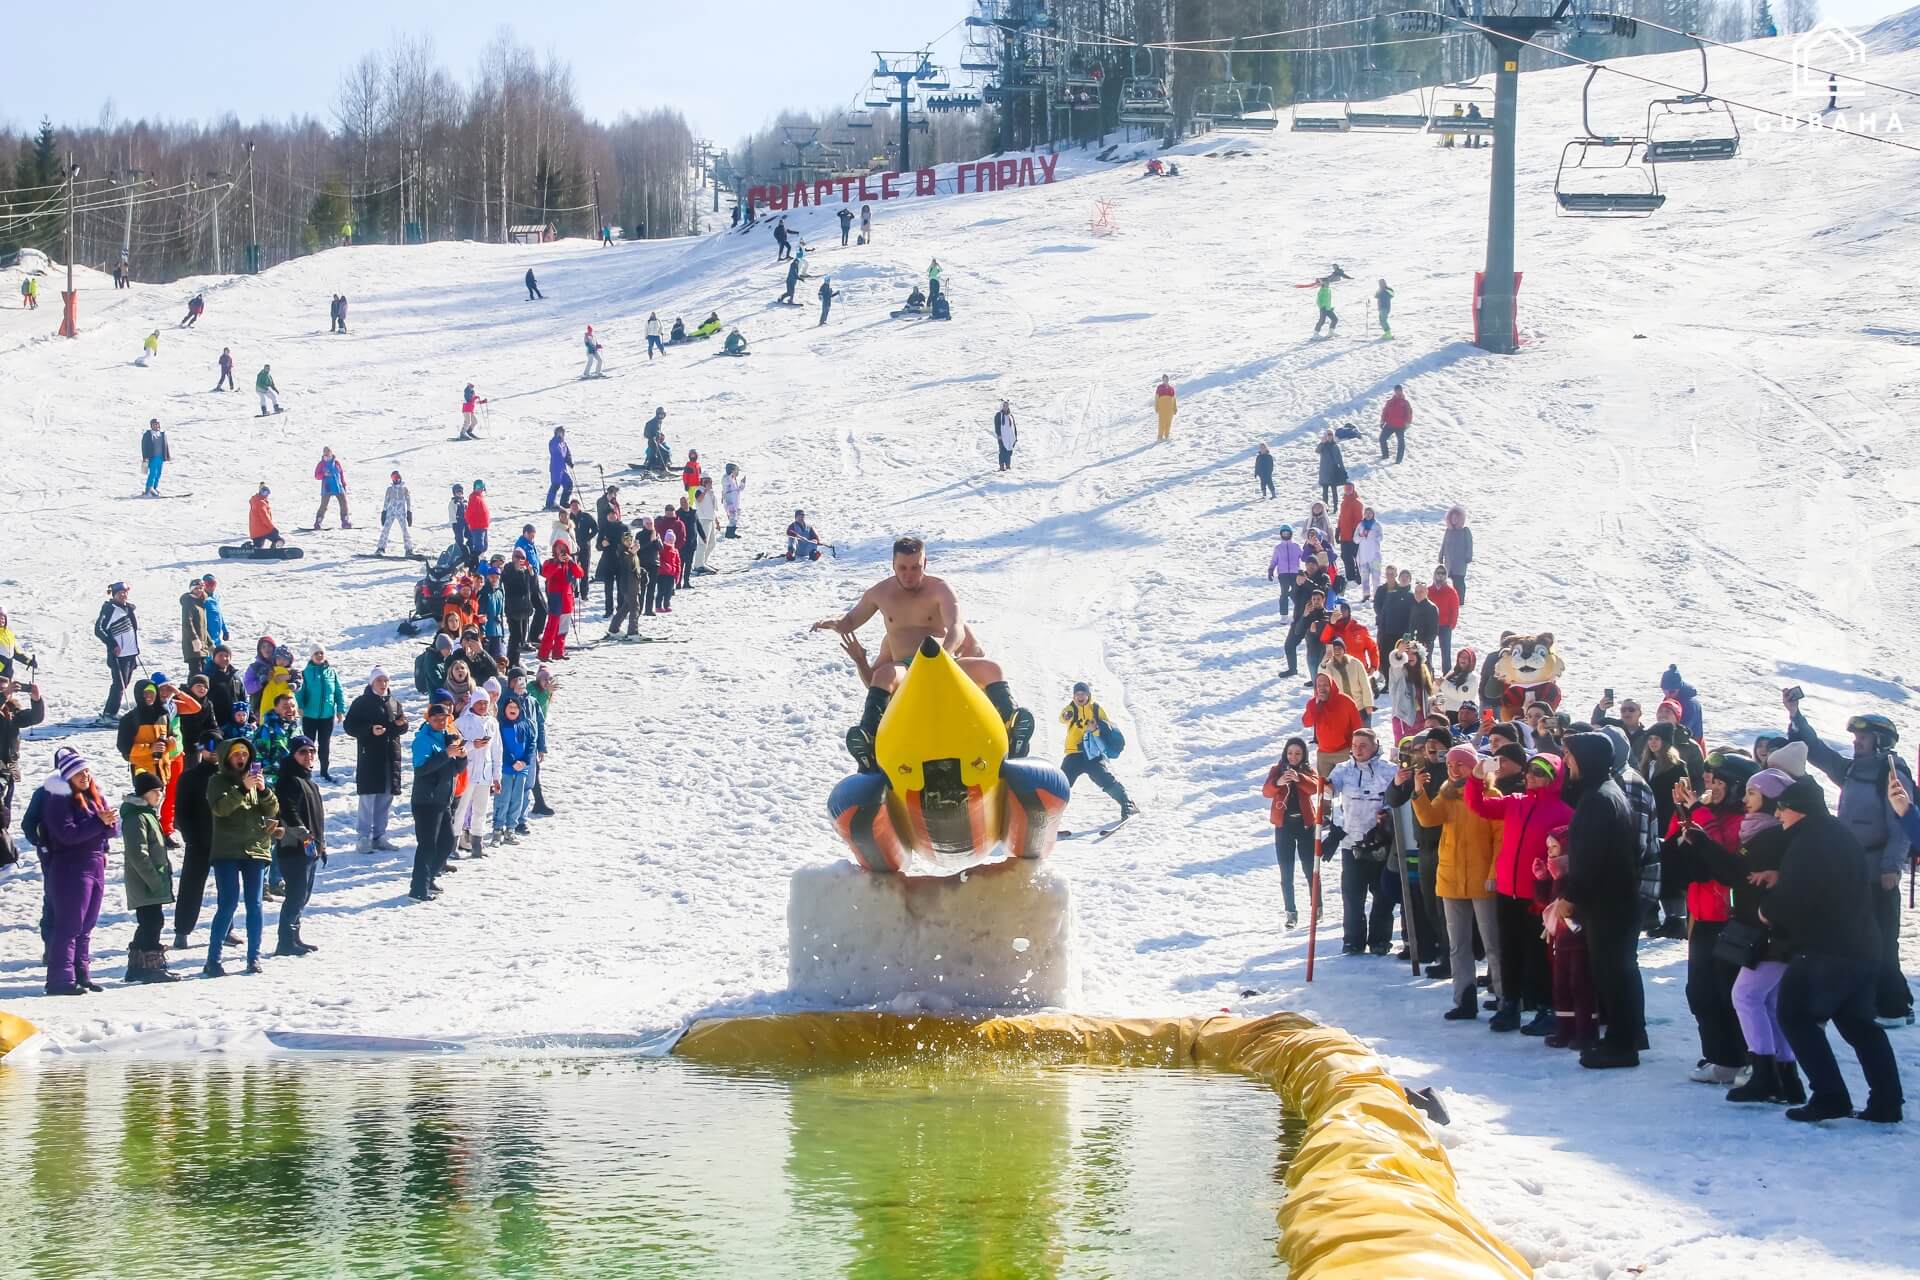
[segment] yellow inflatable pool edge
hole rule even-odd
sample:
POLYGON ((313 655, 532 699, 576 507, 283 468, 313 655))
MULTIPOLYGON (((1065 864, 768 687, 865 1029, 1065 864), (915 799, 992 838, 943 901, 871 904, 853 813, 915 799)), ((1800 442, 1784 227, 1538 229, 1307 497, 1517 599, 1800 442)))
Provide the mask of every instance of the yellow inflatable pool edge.
POLYGON ((40 1032, 35 1025, 15 1015, 0 1011, 0 1057, 3 1057, 40 1032))
POLYGON ((672 1050, 676 1056, 716 1065, 829 1067, 904 1056, 988 1054, 1138 1067, 1200 1065, 1239 1072, 1267 1083, 1308 1128, 1287 1169, 1279 1250, 1295 1280, 1378 1280, 1382 1277, 1418 1277, 1422 1280, 1505 1280, 1533 1275, 1529 1265, 1461 1203, 1452 1165, 1420 1116, 1376 1057, 1346 1033, 1287 1012, 1262 1018, 1115 1019, 1066 1014, 984 1019, 837 1011, 706 1020, 693 1025, 672 1050))

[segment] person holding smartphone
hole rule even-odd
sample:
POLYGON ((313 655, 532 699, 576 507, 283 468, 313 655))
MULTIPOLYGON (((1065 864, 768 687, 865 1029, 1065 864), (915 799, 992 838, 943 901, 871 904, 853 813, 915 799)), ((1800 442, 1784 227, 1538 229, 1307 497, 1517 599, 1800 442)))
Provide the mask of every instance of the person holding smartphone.
POLYGON ((212 844, 209 857, 216 883, 217 907, 210 928, 208 954, 202 973, 209 978, 226 976, 220 953, 229 928, 244 896, 247 934, 247 975, 258 974, 263 922, 263 887, 274 841, 280 833, 278 799, 267 783, 264 769, 255 758, 252 744, 241 737, 222 743, 218 769, 208 785, 208 803, 212 816, 212 844))
POLYGON ((1282 875, 1282 896, 1287 929, 1297 925, 1294 877, 1296 863, 1311 885, 1312 870, 1313 832, 1320 811, 1316 800, 1323 784, 1308 763, 1308 750, 1305 740, 1298 736, 1287 739, 1279 762, 1270 769, 1262 787, 1262 795, 1270 800, 1270 820, 1273 825, 1277 862, 1282 875))

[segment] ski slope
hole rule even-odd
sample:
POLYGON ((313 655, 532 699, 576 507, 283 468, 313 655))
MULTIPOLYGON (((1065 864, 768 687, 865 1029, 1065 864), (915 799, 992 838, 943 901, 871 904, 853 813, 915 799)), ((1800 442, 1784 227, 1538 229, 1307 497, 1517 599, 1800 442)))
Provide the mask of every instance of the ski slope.
MULTIPOLYGON (((132 583, 151 669, 179 671, 176 600, 189 572, 215 571, 238 657, 265 631, 296 649, 325 643, 352 697, 376 662, 405 679, 417 646, 397 637, 413 566, 369 560, 387 471, 406 473, 423 547, 441 546, 448 484, 487 480, 499 546, 539 514, 551 427, 566 425, 585 492, 641 458, 640 423, 661 404, 675 448, 749 473, 743 536, 651 631, 689 644, 601 648, 561 667, 545 820, 533 841, 461 869, 438 904, 408 904, 403 855, 351 854, 351 785, 328 789, 336 849, 306 916, 317 957, 267 961, 267 975, 39 1000, 37 870, 0 875, 0 999, 69 1051, 269 1050, 274 1031, 389 1037, 660 1037, 697 1015, 783 1008, 787 874, 839 853, 823 811, 860 693, 832 638, 805 634, 882 576, 896 534, 920 534, 1055 754, 1069 684, 1085 678, 1131 740, 1117 771, 1147 811, 1111 842, 1062 844, 1056 859, 1076 880, 1086 1008, 1100 1013, 1305 1010, 1367 1038, 1408 1085, 1440 1085, 1469 1204, 1550 1276, 1908 1275, 1920 1248, 1910 1209, 1911 1133, 1798 1127, 1683 1080, 1697 1055, 1680 942, 1643 948, 1653 1049, 1637 1073, 1589 1073, 1529 1040, 1441 1022, 1446 992, 1387 960, 1328 958, 1304 985, 1305 931, 1285 934, 1260 779, 1297 722, 1307 685, 1278 679, 1283 632, 1263 570, 1278 526, 1306 512, 1322 428, 1358 422, 1347 465, 1384 524, 1387 561, 1430 568, 1446 508, 1463 503, 1479 536, 1459 641, 1485 651, 1503 629, 1555 632, 1576 714, 1607 686, 1648 699, 1671 661, 1701 690, 1709 738, 1741 742, 1780 723, 1778 689, 1800 683, 1812 721, 1836 737, 1847 714, 1878 710, 1917 735, 1913 548, 1920 510, 1910 428, 1920 407, 1919 154, 1817 134, 1747 131, 1739 160, 1661 169, 1668 207, 1647 223, 1555 219, 1550 191, 1561 144, 1578 130, 1580 69, 1525 77, 1519 174, 1522 355, 1492 358, 1464 342, 1482 249, 1487 151, 1441 150, 1426 136, 1214 136, 1181 148, 1178 182, 1068 154, 1052 187, 876 205, 876 244, 842 250, 829 210, 792 216, 842 295, 823 329, 815 307, 771 307, 783 281, 767 232, 626 245, 362 247, 308 257, 266 273, 120 291, 84 272, 80 341, 56 341, 57 284, 36 314, 0 308, 0 509, 10 536, 0 604, 41 659, 50 719, 23 747, 30 780, 63 741, 110 767, 113 732, 94 728, 106 674, 90 628, 109 579, 132 583), (216 561, 263 478, 286 530, 309 522, 321 446, 345 460, 357 528, 296 536, 307 558, 275 565, 216 561), (646 314, 695 322, 713 308, 753 342, 751 359, 722 360, 711 343, 644 360, 646 314), (1372 462, 1370 425, 1395 382, 1417 408, 1404 465, 1372 462), (798 505, 841 553, 812 566, 760 561, 798 505), (955 305, 950 325, 887 319, 935 255, 955 305), (138 434, 153 415, 170 431, 169 502, 140 501, 138 434), (1311 277, 1343 264, 1340 335, 1312 343, 1311 277), (995 473, 989 421, 1002 396, 1020 415, 1015 471, 995 473), (479 444, 454 444, 460 386, 471 378, 492 404, 479 444), (1152 390, 1166 372, 1182 396, 1171 444, 1153 444, 1152 390), (258 420, 248 380, 270 360, 289 413, 258 420), (1377 276, 1396 287, 1395 342, 1375 340, 1369 299, 1377 276), (1257 502, 1250 464, 1258 440, 1274 448, 1281 502, 1257 502), (586 323, 605 341, 609 379, 577 382, 586 323), (233 348, 241 394, 209 394, 221 346, 233 348), (326 302, 348 295, 350 335, 326 333, 326 302), (1113 201, 1119 234, 1089 234, 1096 199, 1113 201), (199 287, 208 308, 196 330, 172 328, 199 287), (548 300, 527 303, 519 279, 532 265, 548 300), (156 326, 160 361, 131 364, 156 326)), ((1715 54, 1715 91, 1789 111, 1787 67, 1715 54)), ((1637 128, 1651 90, 1603 77, 1593 96, 1597 128, 1637 128)), ((110 977, 131 934, 115 867, 94 954, 110 977)), ((1910 32, 1875 46, 1874 78, 1920 86, 1910 32)), ((1636 73, 1691 84, 1692 54, 1633 60, 1636 73)), ((1920 146, 1920 102, 1867 90, 1858 105, 1909 114, 1920 146)), ((1920 1082, 1920 1031, 1894 1033, 1909 1088, 1920 1082)), ((1104 819, 1110 802, 1083 786, 1067 824, 1104 819)), ((666 485, 625 489, 629 508, 671 502, 666 485)))

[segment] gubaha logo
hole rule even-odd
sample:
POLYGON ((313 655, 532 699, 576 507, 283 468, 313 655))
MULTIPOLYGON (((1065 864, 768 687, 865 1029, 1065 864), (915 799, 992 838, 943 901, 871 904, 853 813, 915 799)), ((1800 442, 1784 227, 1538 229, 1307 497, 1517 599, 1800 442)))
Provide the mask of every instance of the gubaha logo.
POLYGON ((1822 108, 1760 115, 1754 122, 1757 133, 1825 131, 1835 133, 1882 134, 1905 132, 1897 110, 1883 112, 1848 111, 1839 104, 1841 75, 1851 75, 1865 68, 1869 56, 1865 45, 1854 33, 1829 18, 1815 25, 1794 40, 1790 62, 1792 95, 1799 99, 1827 99, 1822 108))

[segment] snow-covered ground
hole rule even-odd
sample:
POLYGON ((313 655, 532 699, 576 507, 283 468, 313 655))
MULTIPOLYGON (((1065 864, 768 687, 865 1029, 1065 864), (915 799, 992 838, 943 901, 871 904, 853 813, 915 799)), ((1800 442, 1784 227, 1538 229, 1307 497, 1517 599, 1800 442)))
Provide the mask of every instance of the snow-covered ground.
MULTIPOLYGON (((833 641, 805 633, 883 575, 892 537, 916 532, 1044 727, 1036 754, 1055 753, 1068 684, 1085 677, 1131 737, 1118 771, 1148 812, 1107 844, 1062 844, 1057 860, 1076 880, 1088 1010, 1116 1013, 1299 1009, 1354 1030, 1408 1083, 1442 1086, 1468 1202, 1550 1276, 1886 1275, 1920 1258, 1909 1195, 1913 1129, 1801 1128, 1683 1081, 1697 1054, 1676 942, 1643 949, 1654 1049, 1638 1072, 1588 1073, 1533 1041, 1439 1021, 1447 995, 1387 960, 1328 958, 1304 985, 1305 932, 1285 933, 1259 780, 1297 721, 1306 686, 1278 680, 1283 632, 1263 570, 1276 530, 1314 497, 1314 443, 1325 425, 1372 422, 1393 383, 1406 383, 1418 414, 1404 465, 1377 466, 1365 438, 1347 448, 1360 492, 1385 520, 1387 560, 1430 565, 1448 505, 1467 505, 1479 538, 1460 640, 1484 650, 1505 629, 1556 633, 1570 708, 1584 712, 1604 685, 1647 698, 1670 661, 1701 689, 1709 738, 1740 743, 1779 723, 1778 689, 1803 684, 1812 719, 1836 738, 1848 713, 1880 710, 1919 735, 1904 652, 1920 619, 1911 564, 1920 500, 1910 429, 1920 402, 1919 155, 1863 142, 1753 127, 1736 162, 1662 168, 1668 208, 1640 224, 1555 219, 1549 190, 1562 142, 1578 130, 1578 70, 1526 78, 1520 168, 1523 355, 1492 358, 1462 341, 1482 245, 1487 151, 1440 150, 1426 136, 1215 138, 1184 148, 1179 182, 1070 155, 1050 188, 877 206, 877 244, 842 250, 825 213, 796 216, 843 295, 824 330, 814 308, 769 307, 781 280, 766 233, 630 245, 368 247, 322 254, 264 274, 122 291, 86 279, 79 342, 49 340, 59 306, 0 311, 0 503, 9 551, 0 602, 41 657, 51 716, 24 749, 30 779, 60 741, 113 761, 112 733, 92 727, 106 675, 90 627, 108 579, 126 577, 142 610, 149 668, 178 669, 176 600, 189 573, 213 568, 240 653, 265 631, 296 647, 325 643, 354 694, 374 663, 407 672, 416 647, 397 637, 411 566, 367 560, 387 470, 405 471, 423 527, 443 519, 448 483, 487 479, 500 543, 540 506, 551 426, 566 425, 587 487, 641 458, 640 423, 663 404, 675 446, 750 475, 744 535, 652 631, 690 644, 599 649, 565 665, 540 838, 463 869, 436 905, 407 902, 404 855, 333 857, 307 916, 319 955, 246 979, 122 989, 81 1001, 38 1000, 36 870, 0 875, 0 1000, 74 1050, 256 1044, 265 1029, 409 1037, 660 1032, 699 1014, 783 1007, 786 875, 838 852, 823 813, 859 694, 833 641), (264 478, 286 528, 304 522, 322 444, 345 459, 358 527, 300 538, 308 558, 279 566, 214 560, 264 478), (710 344, 643 359, 646 313, 697 320, 713 307, 754 342, 751 360, 723 361, 710 344), (816 566, 753 563, 800 505, 841 552, 816 566), (955 302, 951 325, 886 318, 936 254, 955 302), (170 502, 139 501, 138 432, 155 415, 171 432, 170 502), (1349 270, 1340 337, 1311 343, 1311 279, 1336 260, 1349 270), (471 377, 493 404, 482 443, 453 444, 459 387, 471 377), (1015 471, 995 473, 988 422, 1003 395, 1020 413, 1015 471), (1149 399, 1163 371, 1182 391, 1173 442, 1156 447, 1149 399), (291 412, 257 420, 247 380, 270 360, 291 412), (1374 340, 1367 299, 1379 275, 1397 288, 1394 343, 1374 340), (1275 449, 1282 502, 1257 502, 1250 459, 1260 439, 1275 449), (608 343, 609 380, 576 382, 585 323, 608 343), (233 347, 243 393, 210 395, 220 347, 233 347), (326 299, 349 295, 351 335, 326 333, 326 299), (172 328, 197 286, 209 300, 197 330, 172 328), (1100 198, 1115 203, 1118 235, 1089 234, 1100 198), (156 367, 131 365, 149 328, 163 330, 156 367), (526 303, 518 279, 533 265, 549 300, 526 303)), ((1715 90, 1789 111, 1787 68, 1716 53, 1715 90)), ((1595 118, 1631 128, 1651 91, 1602 79, 1595 118)), ((132 921, 114 906, 95 935, 103 974, 115 976, 132 921)), ((1920 54, 1880 47, 1875 78, 1920 85, 1920 54)), ((1635 61, 1633 70, 1686 85, 1691 55, 1635 61)), ((1920 1082, 1920 1031, 1894 1033, 1907 1081, 1920 1082)), ((1910 108, 1920 146, 1920 103, 1869 90, 1859 106, 1910 108)), ((1069 822, 1103 818, 1108 801, 1082 787, 1069 822)), ((627 487, 629 505, 669 501, 669 486, 627 487)), ((338 823, 350 822, 347 784, 329 791, 338 823)))

